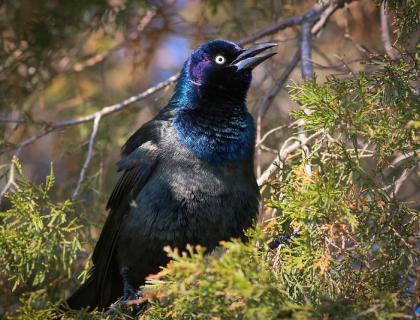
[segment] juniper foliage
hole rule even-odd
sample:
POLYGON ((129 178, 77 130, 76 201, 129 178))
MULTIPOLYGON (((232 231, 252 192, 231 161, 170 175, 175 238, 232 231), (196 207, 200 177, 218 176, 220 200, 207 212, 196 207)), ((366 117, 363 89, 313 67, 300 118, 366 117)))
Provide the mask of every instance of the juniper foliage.
POLYGON ((49 193, 53 187, 55 179, 52 168, 44 183, 38 186, 25 177, 19 162, 15 158, 14 163, 17 177, 16 181, 18 188, 16 192, 6 195, 12 205, 9 210, 0 213, 1 222, 0 227, 0 279, 3 284, 0 296, 8 303, 17 303, 13 300, 18 296, 22 304, 22 308, 17 311, 17 315, 23 316, 31 310, 39 310, 38 316, 51 313, 49 307, 50 301, 59 300, 61 291, 73 276, 74 266, 81 248, 81 244, 79 240, 81 226, 74 216, 71 202, 68 200, 57 203, 50 199, 49 193), (9 289, 15 294, 10 294, 9 289))

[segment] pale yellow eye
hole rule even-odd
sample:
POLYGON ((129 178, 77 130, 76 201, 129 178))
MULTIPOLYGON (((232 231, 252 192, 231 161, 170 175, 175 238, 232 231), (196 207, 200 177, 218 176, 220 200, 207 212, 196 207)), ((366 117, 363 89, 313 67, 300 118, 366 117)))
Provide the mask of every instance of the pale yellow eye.
POLYGON ((217 55, 219 56, 216 56, 215 61, 217 64, 224 64, 226 60, 227 59, 223 56, 221 55, 217 55))

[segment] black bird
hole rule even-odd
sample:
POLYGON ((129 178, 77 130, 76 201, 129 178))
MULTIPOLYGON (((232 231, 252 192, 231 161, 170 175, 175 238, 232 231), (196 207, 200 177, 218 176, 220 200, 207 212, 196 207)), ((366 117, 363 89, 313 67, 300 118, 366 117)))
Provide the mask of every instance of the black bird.
POLYGON ((224 40, 214 40, 203 45, 193 52, 184 65, 173 96, 166 107, 152 120, 146 123, 130 137, 122 149, 122 158, 117 164, 118 170, 123 172, 106 205, 110 212, 94 251, 92 259, 94 266, 88 279, 67 301, 70 308, 105 308, 122 295, 125 299, 135 298, 137 288, 145 283, 145 277, 159 271, 160 267, 166 265, 169 259, 162 248, 167 245, 182 249, 188 244, 205 246, 211 252, 220 241, 232 238, 244 238, 244 230, 251 226, 257 215, 259 193, 253 170, 253 159, 255 139, 255 129, 253 120, 247 109, 246 96, 252 79, 251 70, 276 53, 259 54, 276 45, 271 43, 260 44, 246 50, 232 42, 224 40))

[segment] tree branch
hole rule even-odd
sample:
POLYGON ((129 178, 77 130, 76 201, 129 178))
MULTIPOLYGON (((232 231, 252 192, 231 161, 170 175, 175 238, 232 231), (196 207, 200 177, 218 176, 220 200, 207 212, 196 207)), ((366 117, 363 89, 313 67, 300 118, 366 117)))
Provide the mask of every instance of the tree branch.
POLYGON ((380 16, 381 32, 381 36, 384 46, 384 48, 387 54, 391 60, 395 60, 399 57, 398 56, 395 49, 392 46, 391 39, 388 22, 388 17, 386 7, 386 1, 383 1, 380 8, 380 16))
MULTIPOLYGON (((300 59, 299 51, 297 51, 293 57, 292 60, 286 67, 280 76, 271 88, 268 94, 264 96, 259 107, 258 107, 256 131, 256 135, 257 147, 261 142, 261 132, 262 120, 272 103, 274 99, 280 91, 283 88, 291 73, 297 65, 300 59)), ((261 150, 259 147, 256 151, 256 155, 257 177, 261 174, 260 170, 261 170, 260 164, 261 156, 261 150)))
POLYGON ((121 102, 108 106, 104 107, 98 111, 92 114, 72 119, 59 121, 55 123, 50 123, 36 134, 20 143, 17 148, 19 150, 15 153, 18 155, 21 149, 34 142, 40 138, 54 131, 59 128, 67 127, 77 125, 84 123, 89 122, 99 117, 104 117, 117 112, 121 111, 125 109, 132 104, 136 102, 144 99, 159 91, 164 89, 176 81, 179 75, 179 72, 166 80, 161 82, 154 86, 136 95, 132 96, 121 102))
POLYGON ((312 35, 311 28, 312 30, 313 21, 309 21, 304 23, 303 24, 301 30, 300 52, 301 58, 301 62, 302 76, 304 80, 312 79, 314 71, 312 61, 312 35))
POLYGON ((81 185, 84 180, 87 169, 92 157, 93 151, 94 142, 98 131, 99 125, 101 118, 101 114, 98 114, 95 118, 94 120, 92 132, 89 141, 88 152, 80 172, 79 180, 75 189, 72 196, 72 200, 76 198, 80 191, 81 185))
POLYGON ((286 140, 281 149, 282 150, 260 177, 257 180, 258 185, 260 187, 266 183, 271 175, 280 167, 282 163, 287 157, 290 154, 299 148, 306 145, 312 140, 323 133, 320 130, 304 140, 299 140, 295 142, 288 146, 287 145, 290 140, 286 140))
POLYGON ((13 185, 16 186, 15 177, 14 179, 15 165, 13 161, 10 165, 9 174, 7 181, 0 193, 0 205, 1 203, 3 198, 5 194, 13 185))

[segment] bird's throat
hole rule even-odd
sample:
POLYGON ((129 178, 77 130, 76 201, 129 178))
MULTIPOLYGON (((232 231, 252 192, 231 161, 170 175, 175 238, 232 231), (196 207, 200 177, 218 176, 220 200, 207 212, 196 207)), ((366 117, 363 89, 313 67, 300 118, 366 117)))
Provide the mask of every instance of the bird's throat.
POLYGON ((239 162, 253 156, 255 137, 254 121, 244 105, 242 106, 206 106, 191 110, 180 110, 174 120, 174 125, 177 131, 178 138, 194 155, 203 160, 215 163, 226 162, 239 162))

